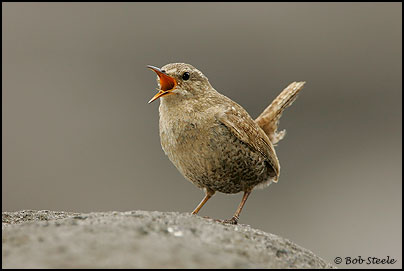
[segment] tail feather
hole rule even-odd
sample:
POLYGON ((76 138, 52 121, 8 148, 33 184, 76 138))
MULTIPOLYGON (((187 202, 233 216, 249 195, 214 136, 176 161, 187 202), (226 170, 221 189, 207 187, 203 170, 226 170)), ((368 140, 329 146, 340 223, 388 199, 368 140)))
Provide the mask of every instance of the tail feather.
POLYGON ((293 103, 301 89, 304 87, 305 82, 293 82, 280 93, 276 98, 260 115, 255 121, 264 131, 268 136, 271 141, 274 145, 281 140, 284 136, 286 132, 285 130, 277 131, 279 120, 284 110, 293 103))

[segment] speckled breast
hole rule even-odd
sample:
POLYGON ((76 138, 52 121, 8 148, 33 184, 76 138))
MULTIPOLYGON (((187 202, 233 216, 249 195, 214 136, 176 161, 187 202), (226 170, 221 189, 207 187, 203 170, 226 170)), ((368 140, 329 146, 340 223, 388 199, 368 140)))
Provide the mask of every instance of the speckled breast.
POLYGON ((227 127, 216 120, 212 120, 209 125, 201 123, 186 122, 182 120, 177 121, 182 122, 170 127, 160 127, 161 142, 163 149, 169 158, 182 174, 188 179, 200 188, 209 188, 215 191, 226 193, 236 193, 250 189, 257 185, 267 182, 270 177, 271 172, 271 168, 263 156, 259 153, 254 151, 246 144, 233 135, 227 127))

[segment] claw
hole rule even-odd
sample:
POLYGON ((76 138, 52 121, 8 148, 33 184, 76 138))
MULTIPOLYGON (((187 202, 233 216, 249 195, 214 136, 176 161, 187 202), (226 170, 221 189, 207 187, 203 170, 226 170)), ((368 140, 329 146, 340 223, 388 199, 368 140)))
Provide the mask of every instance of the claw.
POLYGON ((225 224, 237 225, 238 223, 238 218, 236 217, 232 217, 231 219, 221 220, 217 220, 217 221, 222 223, 225 224))

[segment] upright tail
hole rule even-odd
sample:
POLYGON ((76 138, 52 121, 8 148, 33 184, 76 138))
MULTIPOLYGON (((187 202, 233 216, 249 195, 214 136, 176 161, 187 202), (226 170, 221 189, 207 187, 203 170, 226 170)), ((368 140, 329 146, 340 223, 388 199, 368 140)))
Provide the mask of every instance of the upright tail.
POLYGON ((293 103, 301 89, 304 87, 305 82, 293 82, 280 93, 273 101, 259 116, 255 121, 264 131, 268 136, 271 141, 274 145, 281 140, 284 136, 286 132, 285 130, 277 131, 279 120, 284 110, 293 103))

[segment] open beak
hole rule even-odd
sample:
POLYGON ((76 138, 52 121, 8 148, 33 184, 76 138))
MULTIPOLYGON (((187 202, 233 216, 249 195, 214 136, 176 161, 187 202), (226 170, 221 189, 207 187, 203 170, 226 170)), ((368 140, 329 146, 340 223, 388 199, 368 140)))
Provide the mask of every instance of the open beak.
POLYGON ((159 98, 166 95, 173 94, 172 92, 175 88, 177 86, 177 82, 176 81, 173 77, 169 76, 156 67, 148 65, 147 67, 154 71, 159 76, 160 84, 160 88, 159 92, 147 103, 150 103, 159 98))

